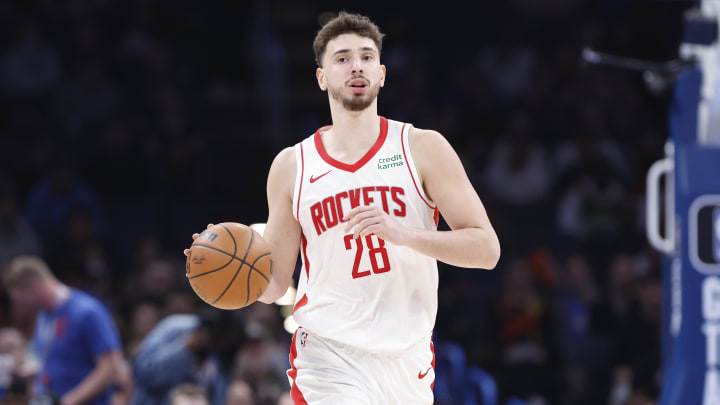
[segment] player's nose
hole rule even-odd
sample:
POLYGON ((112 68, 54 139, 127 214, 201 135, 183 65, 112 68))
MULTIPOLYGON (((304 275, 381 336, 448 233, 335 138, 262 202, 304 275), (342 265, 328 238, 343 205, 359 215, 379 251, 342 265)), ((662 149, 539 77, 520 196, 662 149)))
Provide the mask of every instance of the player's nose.
POLYGON ((353 60, 352 71, 354 73, 359 72, 363 72, 363 68, 362 61, 360 58, 356 58, 353 60))

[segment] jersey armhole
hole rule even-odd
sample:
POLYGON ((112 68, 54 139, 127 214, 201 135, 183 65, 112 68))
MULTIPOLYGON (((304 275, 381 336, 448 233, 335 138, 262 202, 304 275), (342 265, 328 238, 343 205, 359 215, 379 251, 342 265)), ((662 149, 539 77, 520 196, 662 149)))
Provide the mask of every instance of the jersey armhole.
POLYGON ((300 198, 302 190, 302 183, 304 175, 304 162, 303 141, 295 145, 296 165, 297 166, 296 173, 295 186, 293 192, 292 211, 293 217, 299 222, 299 208, 300 198))
POLYGON ((422 186, 421 179, 417 171, 409 146, 409 134, 413 124, 404 124, 401 133, 401 143, 403 152, 411 178, 415 186, 416 191, 428 207, 433 210, 437 210, 437 206, 426 195, 422 186))

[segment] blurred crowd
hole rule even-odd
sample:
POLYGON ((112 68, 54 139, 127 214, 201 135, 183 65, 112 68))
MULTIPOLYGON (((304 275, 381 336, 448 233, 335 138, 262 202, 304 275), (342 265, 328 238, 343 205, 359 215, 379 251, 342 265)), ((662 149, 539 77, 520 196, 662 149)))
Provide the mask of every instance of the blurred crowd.
MULTIPOLYGON (((379 110, 383 116, 440 131, 458 151, 499 235, 504 253, 495 272, 459 269, 440 264, 440 306, 434 339, 461 343, 470 364, 479 365, 496 377, 502 397, 516 396, 545 404, 639 404, 658 397, 661 287, 659 259, 644 239, 644 176, 649 165, 661 156, 667 133, 668 90, 646 88, 640 74, 581 64, 583 46, 651 60, 669 60, 677 55, 684 2, 632 2, 628 0, 485 1, 478 13, 461 4, 437 9, 415 3, 347 5, 346 10, 368 14, 387 35, 381 60, 388 66, 388 81, 380 93, 379 110)), ((192 235, 210 222, 235 221, 249 224, 266 220, 265 180, 273 155, 330 122, 326 96, 316 88, 311 42, 321 23, 344 5, 333 2, 261 0, 222 3, 94 0, 0 2, 0 176, 0 270, 19 254, 43 257, 59 280, 99 299, 109 310, 118 328, 125 357, 133 364, 161 323, 182 316, 200 317, 206 307, 192 292, 184 276, 184 249, 192 235)), ((221 374, 228 404, 288 404, 286 370, 290 335, 284 329, 280 306, 255 304, 222 320, 222 328, 184 344, 204 355, 210 347, 217 352, 217 369, 174 391, 174 395, 208 395, 221 374)), ((32 368, 23 355, 33 331, 34 315, 12 304, 3 288, 0 294, 0 355, 15 356, 18 367, 32 368)))

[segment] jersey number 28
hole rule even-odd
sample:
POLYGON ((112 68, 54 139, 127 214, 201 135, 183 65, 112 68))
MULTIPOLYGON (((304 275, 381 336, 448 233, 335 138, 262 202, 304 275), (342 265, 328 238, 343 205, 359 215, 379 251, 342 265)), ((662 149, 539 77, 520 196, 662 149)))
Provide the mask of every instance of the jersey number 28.
MULTIPOLYGON (((368 250, 369 248, 369 256, 372 267, 372 273, 378 274, 387 272, 391 270, 388 256, 384 240, 375 236, 378 242, 378 247, 373 247, 372 234, 364 237, 368 250), (377 255, 380 255, 382 260, 382 267, 379 266, 377 255)), ((354 279, 371 275, 371 270, 359 271, 359 268, 362 256, 363 248, 363 238, 354 239, 352 233, 344 236, 344 239, 346 250, 352 250, 351 241, 355 240, 357 247, 353 266, 352 275, 354 279)))

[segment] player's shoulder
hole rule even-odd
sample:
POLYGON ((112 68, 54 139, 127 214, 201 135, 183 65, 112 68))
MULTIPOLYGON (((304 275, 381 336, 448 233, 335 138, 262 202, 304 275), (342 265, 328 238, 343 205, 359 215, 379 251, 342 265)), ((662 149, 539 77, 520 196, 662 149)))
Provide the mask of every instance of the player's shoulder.
POLYGON ((417 153, 431 153, 439 148, 446 148, 450 146, 449 143, 441 133, 435 130, 412 127, 409 132, 408 136, 408 140, 413 156, 417 153))
POLYGON ((275 157, 273 161, 273 166, 278 166, 282 168, 287 168, 291 167, 294 169, 296 164, 295 147, 293 146, 289 146, 280 151, 275 157))
POLYGON ((284 178, 288 176, 293 177, 297 169, 296 162, 296 154, 294 145, 283 149, 275 157, 270 168, 270 175, 279 175, 284 178))
POLYGON ((411 127, 409 132, 409 136, 420 139, 434 139, 439 138, 444 139, 443 135, 439 132, 435 130, 429 129, 424 129, 413 126, 411 127))
POLYGON ((451 162, 457 160, 457 154, 449 142, 440 132, 433 130, 415 128, 411 128, 408 139, 409 147, 416 168, 421 178, 428 179, 432 173, 438 173, 438 169, 445 169, 447 165, 438 165, 438 162, 451 162))
POLYGON ((272 189, 279 190, 287 190, 291 196, 297 170, 295 148, 292 146, 284 149, 277 154, 272 162, 268 176, 268 190, 272 189))

